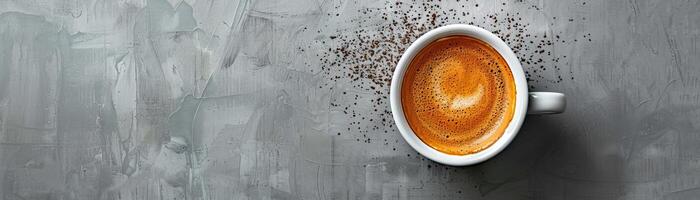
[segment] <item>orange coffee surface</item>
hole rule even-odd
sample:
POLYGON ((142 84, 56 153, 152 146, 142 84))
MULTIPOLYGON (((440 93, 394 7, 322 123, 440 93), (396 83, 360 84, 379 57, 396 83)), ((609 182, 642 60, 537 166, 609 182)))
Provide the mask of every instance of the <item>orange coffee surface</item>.
POLYGON ((422 141, 436 150, 450 154, 463 155, 478 152, 488 147, 497 141, 504 132, 513 116, 515 105, 515 86, 514 79, 506 62, 497 51, 487 44, 474 38, 466 36, 449 36, 433 42, 421 50, 409 65, 402 84, 401 93, 401 99, 406 118, 411 128, 422 141))

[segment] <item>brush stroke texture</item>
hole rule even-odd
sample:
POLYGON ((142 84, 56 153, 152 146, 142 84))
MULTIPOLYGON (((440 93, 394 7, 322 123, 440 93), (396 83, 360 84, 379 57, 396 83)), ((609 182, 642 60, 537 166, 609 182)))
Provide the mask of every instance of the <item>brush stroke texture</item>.
MULTIPOLYGON (((445 167, 418 156, 397 134, 377 136, 376 142, 360 142, 339 111, 330 109, 332 101, 355 102, 362 105, 370 102, 335 96, 335 92, 353 89, 339 83, 331 90, 318 88, 327 81, 320 74, 316 51, 299 52, 297 46, 319 45, 329 30, 336 28, 351 30, 363 22, 340 23, 328 13, 337 13, 345 19, 357 18, 359 8, 381 8, 383 3, 355 1, 140 0, 18 1, 0 1, 0 199, 436 199, 697 199, 700 182, 700 94, 699 51, 700 5, 692 1, 559 1, 547 0, 509 9, 532 21, 532 30, 555 33, 571 39, 587 31, 592 42, 554 46, 556 52, 569 55, 561 71, 570 71, 576 78, 556 84, 545 82, 533 84, 534 90, 553 90, 567 93, 570 103, 565 115, 529 118, 510 148, 486 163, 466 168, 445 167), (394 150, 380 141, 395 144, 394 150)), ((499 12, 492 1, 469 1, 466 8, 454 2, 441 7, 475 13, 499 12)), ((379 97, 360 93, 365 101, 379 97)), ((379 133, 394 127, 380 127, 379 133)))

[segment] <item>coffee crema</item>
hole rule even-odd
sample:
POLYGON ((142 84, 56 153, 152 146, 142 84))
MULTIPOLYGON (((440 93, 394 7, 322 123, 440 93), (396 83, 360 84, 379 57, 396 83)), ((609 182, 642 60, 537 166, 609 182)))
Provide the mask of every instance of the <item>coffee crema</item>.
POLYGON ((467 36, 449 36, 434 41, 425 47, 414 57, 405 73, 401 88, 401 101, 404 114, 412 130, 424 143, 437 150, 448 154, 463 155, 475 153, 485 149, 497 141, 502 135, 513 117, 516 99, 516 91, 514 78, 506 61, 495 49, 480 40, 467 36))

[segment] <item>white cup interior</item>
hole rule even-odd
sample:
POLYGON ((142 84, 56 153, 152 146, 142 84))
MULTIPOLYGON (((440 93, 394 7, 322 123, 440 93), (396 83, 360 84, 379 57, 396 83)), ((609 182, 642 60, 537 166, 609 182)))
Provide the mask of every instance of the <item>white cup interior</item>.
POLYGON ((390 92, 390 100, 393 117, 399 131, 408 144, 422 155, 434 161, 444 164, 456 166, 463 166, 475 164, 482 162, 494 156, 503 150, 515 137, 526 115, 528 100, 528 91, 526 79, 521 65, 517 57, 505 42, 492 33, 476 26, 460 24, 454 24, 441 27, 430 31, 421 36, 408 47, 399 61, 393 74, 390 92), (401 86, 406 69, 418 52, 430 43, 441 38, 456 35, 463 35, 472 37, 480 40, 488 44, 500 53, 509 66, 515 81, 516 93, 516 101, 514 115, 502 136, 493 144, 487 148, 477 153, 465 155, 453 155, 444 153, 436 150, 426 144, 416 136, 410 127, 404 115, 401 103, 401 86))

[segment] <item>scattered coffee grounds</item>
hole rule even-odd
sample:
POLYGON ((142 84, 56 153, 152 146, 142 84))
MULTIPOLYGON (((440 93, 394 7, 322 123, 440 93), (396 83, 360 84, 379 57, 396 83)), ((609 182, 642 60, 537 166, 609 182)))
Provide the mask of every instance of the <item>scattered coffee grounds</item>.
POLYGON ((560 66, 568 65, 567 56, 553 50, 555 45, 570 45, 575 42, 591 42, 590 33, 581 33, 582 37, 549 32, 549 28, 541 29, 555 23, 572 23, 574 18, 560 19, 553 17, 546 17, 538 6, 525 1, 519 1, 504 3, 455 0, 451 1, 434 1, 386 2, 382 8, 361 6, 354 2, 349 2, 354 6, 333 7, 337 10, 342 10, 346 7, 356 7, 355 13, 345 11, 326 13, 329 20, 342 21, 345 25, 333 25, 336 29, 330 31, 327 25, 314 32, 319 36, 315 43, 298 49, 302 51, 318 51, 317 57, 320 62, 321 75, 325 81, 318 89, 328 89, 331 93, 330 110, 344 114, 347 119, 346 128, 332 131, 341 137, 352 137, 353 141, 369 143, 378 141, 396 152, 400 142, 392 117, 388 95, 392 76, 395 66, 406 48, 421 35, 432 29, 449 24, 466 24, 475 25, 491 31, 503 39, 514 51, 521 62, 532 90, 535 86, 546 89, 547 85, 555 84, 568 80, 574 80, 574 74, 570 70, 563 72, 560 66), (318 46, 328 47, 319 51, 318 46), (533 13, 539 13, 537 17, 533 17, 533 13), (514 10, 527 11, 522 13, 514 10), (346 15, 354 17, 348 19, 346 15))

